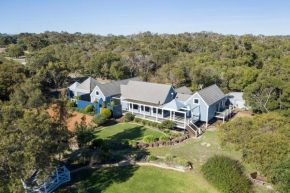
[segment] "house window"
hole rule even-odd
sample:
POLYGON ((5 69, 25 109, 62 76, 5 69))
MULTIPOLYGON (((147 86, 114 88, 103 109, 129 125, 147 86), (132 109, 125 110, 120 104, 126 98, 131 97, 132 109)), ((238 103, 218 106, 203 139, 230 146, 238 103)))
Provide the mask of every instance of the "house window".
POLYGON ((153 113, 156 113, 156 108, 153 108, 153 113))
POLYGON ((96 95, 98 96, 99 95, 99 91, 96 91, 96 95))
POLYGON ((194 103, 195 104, 199 104, 199 99, 195 99, 197 98, 193 99, 194 103))
POLYGON ((150 108, 149 107, 145 107, 145 111, 148 112, 149 112, 150 108))

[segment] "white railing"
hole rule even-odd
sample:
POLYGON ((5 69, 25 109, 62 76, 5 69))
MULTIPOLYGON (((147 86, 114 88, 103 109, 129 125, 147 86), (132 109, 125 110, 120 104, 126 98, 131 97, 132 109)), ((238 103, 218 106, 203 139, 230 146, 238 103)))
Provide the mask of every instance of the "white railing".
POLYGON ((71 179, 70 175, 70 171, 64 166, 63 166, 56 168, 56 173, 52 175, 49 175, 49 178, 41 184, 38 185, 31 188, 30 188, 25 185, 24 188, 25 188, 27 193, 51 193, 62 184, 63 184, 70 181, 71 179))

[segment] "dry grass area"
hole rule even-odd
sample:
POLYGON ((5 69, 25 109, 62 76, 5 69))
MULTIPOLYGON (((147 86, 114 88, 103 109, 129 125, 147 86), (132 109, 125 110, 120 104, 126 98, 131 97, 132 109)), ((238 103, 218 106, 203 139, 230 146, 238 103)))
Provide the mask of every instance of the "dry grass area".
POLYGON ((238 110, 234 117, 234 118, 239 117, 252 117, 253 115, 252 111, 246 111, 238 110))
MULTIPOLYGON (((76 122, 80 123, 81 122, 81 118, 84 116, 86 116, 86 122, 88 125, 91 121, 93 117, 88 115, 85 115, 81 113, 77 112, 71 112, 70 110, 70 112, 72 116, 73 117, 69 118, 68 123, 68 128, 70 131, 74 131, 75 123, 76 122)), ((50 116, 53 116, 53 112, 54 113, 52 109, 53 108, 48 108, 47 110, 50 116)))

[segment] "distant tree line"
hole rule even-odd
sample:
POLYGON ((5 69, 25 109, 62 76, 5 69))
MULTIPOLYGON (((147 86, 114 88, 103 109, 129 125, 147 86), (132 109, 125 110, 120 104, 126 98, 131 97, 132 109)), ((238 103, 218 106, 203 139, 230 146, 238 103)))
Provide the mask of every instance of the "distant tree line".
POLYGON ((69 73, 77 73, 81 75, 117 80, 136 76, 140 76, 143 80, 171 84, 176 87, 184 85, 188 86, 194 91, 198 89, 198 85, 208 86, 215 83, 221 87, 225 92, 234 91, 244 91, 247 102, 258 112, 280 111, 289 116, 290 98, 289 67, 290 55, 290 36, 260 36, 246 35, 242 36, 224 35, 209 32, 193 33, 185 33, 176 35, 166 34, 155 34, 147 32, 126 36, 104 36, 78 33, 70 34, 66 32, 59 33, 55 32, 45 32, 40 34, 23 33, 11 36, 5 34, 0 36, 0 45, 8 47, 8 52, 11 57, 15 57, 27 50, 27 69, 31 76, 36 75, 47 80, 40 80, 47 85, 52 85, 58 88, 66 81, 69 73))

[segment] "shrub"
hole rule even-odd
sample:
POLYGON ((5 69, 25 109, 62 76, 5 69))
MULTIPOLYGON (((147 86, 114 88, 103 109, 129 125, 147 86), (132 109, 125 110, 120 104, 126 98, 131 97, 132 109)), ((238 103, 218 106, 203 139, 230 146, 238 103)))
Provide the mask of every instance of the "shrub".
POLYGON ((178 165, 185 167, 188 167, 189 166, 189 162, 186 160, 182 159, 178 159, 178 165))
POLYGON ((103 139, 94 139, 91 143, 92 146, 96 148, 97 148, 101 147, 104 143, 103 139))
POLYGON ((181 133, 177 133, 177 135, 179 138, 182 134, 181 133))
POLYGON ((115 103, 116 102, 112 101, 106 105, 114 107, 115 105, 115 103))
POLYGON ((142 125, 146 125, 147 124, 147 120, 142 120, 141 124, 142 122, 142 125))
POLYGON ((159 137, 159 140, 162 141, 169 141, 169 138, 167 136, 163 135, 159 137))
POLYGON ((157 126, 158 129, 162 130, 163 129, 163 125, 160 123, 158 123, 157 126))
POLYGON ((129 140, 129 145, 134 146, 138 145, 137 144, 136 140, 129 140))
POLYGON ((80 96, 75 96, 72 98, 79 100, 80 100, 80 96))
POLYGON ((127 139, 122 139, 121 142, 121 144, 125 145, 129 145, 129 141, 131 140, 127 139))
POLYGON ((85 112, 89 113, 87 112, 93 112, 94 110, 94 106, 93 105, 89 105, 85 108, 85 112))
POLYGON ((98 103, 98 100, 94 100, 93 103, 98 103))
POLYGON ((139 123, 141 122, 141 119, 137 117, 135 119, 134 117, 134 122, 139 123))
POLYGON ((151 126, 153 127, 157 127, 158 122, 157 124, 157 122, 152 122, 151 126))
POLYGON ((134 119, 134 115, 131 113, 126 113, 125 116, 124 120, 125 122, 129 122, 133 120, 134 119))
POLYGON ((170 154, 166 154, 165 157, 165 161, 173 161, 173 156, 170 154))
POLYGON ((151 121, 147 121, 147 125, 150 126, 152 125, 152 122, 151 121))
POLYGON ((71 101, 67 103, 67 106, 71 108, 73 107, 77 107, 77 104, 73 101, 71 101))
POLYGON ((164 129, 163 132, 167 134, 170 133, 169 129, 164 129))
POLYGON ((149 143, 157 141, 156 137, 152 135, 148 135, 144 137, 143 140, 145 143, 149 143))
POLYGON ((107 119, 107 117, 105 115, 101 114, 97 114, 93 117, 92 122, 93 122, 99 126, 103 125, 107 119))
POLYGON ((175 123, 172 121, 168 120, 164 120, 163 122, 162 120, 162 124, 163 128, 168 129, 174 129, 175 123))
POLYGON ((250 180, 247 178, 243 172, 243 168, 241 164, 237 161, 225 156, 220 156, 216 155, 212 157, 202 166, 201 170, 206 179, 210 182, 218 189, 222 192, 236 193, 245 192, 251 192, 252 188, 252 184, 250 180))
POLYGON ((156 156, 150 155, 148 157, 149 162, 150 161, 154 161, 158 159, 156 156))
POLYGON ((175 133, 169 133, 169 135, 173 138, 177 137, 179 135, 175 133))
POLYGON ((108 108, 103 108, 100 114, 104 115, 104 117, 105 115, 108 120, 110 118, 112 114, 110 109, 108 108))

